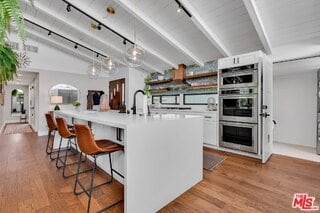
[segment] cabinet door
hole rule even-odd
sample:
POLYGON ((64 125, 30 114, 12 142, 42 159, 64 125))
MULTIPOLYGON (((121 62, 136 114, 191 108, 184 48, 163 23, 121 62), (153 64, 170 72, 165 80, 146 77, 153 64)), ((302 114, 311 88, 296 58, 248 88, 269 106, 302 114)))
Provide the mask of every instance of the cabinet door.
POLYGON ((235 66, 236 62, 236 58, 234 57, 230 57, 226 58, 220 59, 218 61, 218 68, 220 69, 227 68, 235 66))
POLYGON ((255 54, 243 54, 245 55, 240 55, 240 56, 236 58, 236 64, 240 66, 242 65, 246 65, 256 63, 258 62, 256 58, 257 58, 255 54))
POLYGON ((204 143, 207 144, 215 146, 217 146, 217 124, 216 122, 204 121, 204 143))

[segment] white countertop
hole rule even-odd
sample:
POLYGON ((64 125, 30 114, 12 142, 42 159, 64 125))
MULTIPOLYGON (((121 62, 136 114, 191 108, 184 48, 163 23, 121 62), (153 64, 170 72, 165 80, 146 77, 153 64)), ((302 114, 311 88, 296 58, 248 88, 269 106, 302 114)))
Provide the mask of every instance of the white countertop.
POLYGON ((178 120, 185 119, 189 119, 201 117, 202 116, 194 115, 172 114, 159 114, 148 116, 142 116, 137 114, 135 115, 122 113, 118 113, 118 111, 99 112, 95 111, 88 111, 67 110, 63 111, 55 111, 55 114, 58 115, 76 118, 97 123, 121 128, 125 128, 129 125, 143 123, 143 124, 148 123, 156 123, 164 121, 178 120))

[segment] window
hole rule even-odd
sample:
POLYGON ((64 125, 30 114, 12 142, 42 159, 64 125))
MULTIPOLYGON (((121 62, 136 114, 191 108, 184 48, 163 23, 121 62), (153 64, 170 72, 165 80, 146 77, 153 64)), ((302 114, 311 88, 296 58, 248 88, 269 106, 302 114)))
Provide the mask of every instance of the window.
POLYGON ((178 95, 162 95, 161 98, 161 104, 177 105, 179 104, 178 97, 178 95))
POLYGON ((208 103, 208 99, 211 98, 216 98, 216 94, 212 93, 206 93, 204 94, 184 94, 184 104, 187 105, 207 105, 208 103))
POLYGON ((60 84, 53 86, 49 91, 49 96, 62 96, 62 104, 70 104, 76 101, 78 101, 80 91, 75 87, 70 85, 64 84, 60 84))
POLYGON ((179 95, 156 95, 152 96, 152 103, 155 104, 160 103, 166 105, 179 105, 179 95))

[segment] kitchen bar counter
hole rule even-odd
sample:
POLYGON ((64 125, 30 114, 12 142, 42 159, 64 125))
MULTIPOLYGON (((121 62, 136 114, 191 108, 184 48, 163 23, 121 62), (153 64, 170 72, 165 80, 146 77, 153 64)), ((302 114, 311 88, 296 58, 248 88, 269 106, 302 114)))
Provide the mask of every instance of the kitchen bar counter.
MULTIPOLYGON (((124 184, 124 188, 125 192, 124 197, 125 212, 132 213, 138 212, 143 213, 156 212, 197 183, 203 179, 202 168, 203 117, 194 115, 162 114, 147 116, 120 114, 114 111, 104 112, 95 112, 70 110, 55 112, 57 116, 65 117, 70 122, 73 120, 79 123, 86 123, 90 122, 96 139, 107 138, 124 145, 125 149, 124 153, 113 153, 114 168, 124 175, 126 179, 122 180, 119 176, 114 177, 124 184), (117 137, 116 130, 118 127, 122 130, 121 138, 117 137)), ((108 157, 99 159, 98 164, 102 169, 108 172, 108 157)))

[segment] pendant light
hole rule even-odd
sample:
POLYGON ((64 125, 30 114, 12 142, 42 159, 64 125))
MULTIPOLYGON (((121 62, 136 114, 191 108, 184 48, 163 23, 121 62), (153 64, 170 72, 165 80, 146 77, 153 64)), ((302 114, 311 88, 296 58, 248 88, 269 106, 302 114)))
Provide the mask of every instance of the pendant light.
MULTIPOLYGON (((127 46, 124 59, 127 64, 131 67, 138 67, 143 63, 145 56, 145 52, 141 47, 137 45, 136 40, 136 18, 134 15, 134 44, 131 44, 127 46)), ((135 6, 136 8, 136 5, 135 6)))
POLYGON ((89 65, 87 69, 87 74, 90 79, 98 79, 100 75, 101 71, 101 67, 99 66, 97 66, 99 65, 95 63, 94 52, 92 52, 92 65, 89 65))
POLYGON ((118 68, 119 66, 117 62, 113 60, 111 56, 107 57, 104 61, 104 66, 105 64, 107 74, 114 74, 118 72, 118 68))

